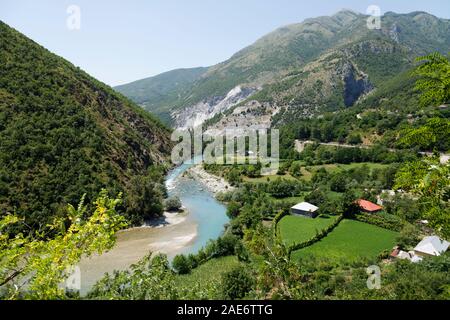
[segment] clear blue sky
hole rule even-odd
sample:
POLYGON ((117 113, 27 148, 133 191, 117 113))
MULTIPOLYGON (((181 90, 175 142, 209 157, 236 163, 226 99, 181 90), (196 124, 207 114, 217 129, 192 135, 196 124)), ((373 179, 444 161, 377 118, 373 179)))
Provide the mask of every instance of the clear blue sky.
POLYGON ((370 0, 223 0, 89 0, 0 0, 0 19, 12 26, 58 55, 62 56, 107 84, 118 85, 150 76, 176 68, 212 65, 227 59, 237 51, 250 44, 267 33, 283 25, 300 22, 306 18, 332 14, 344 8, 364 13, 369 5, 377 4, 383 12, 392 11, 403 13, 420 10, 429 12, 443 18, 450 18, 450 0, 370 0), (81 12, 81 30, 71 32, 66 26, 68 5, 79 5, 81 12))

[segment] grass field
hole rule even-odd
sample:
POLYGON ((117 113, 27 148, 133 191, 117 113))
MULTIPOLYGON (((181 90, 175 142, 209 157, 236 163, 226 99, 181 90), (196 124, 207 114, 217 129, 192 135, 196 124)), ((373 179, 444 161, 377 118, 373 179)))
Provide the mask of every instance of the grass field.
POLYGON ((302 173, 302 179, 306 181, 310 181, 314 172, 318 171, 319 169, 324 168, 329 172, 334 172, 342 170, 348 170, 352 169, 359 168, 365 165, 372 171, 374 169, 380 169, 388 166, 384 164, 374 163, 353 163, 351 164, 330 164, 314 166, 309 166, 307 171, 305 164, 303 164, 301 169, 302 173))
POLYGON ((264 183, 277 180, 278 179, 283 179, 293 181, 303 180, 306 181, 310 181, 312 177, 314 172, 318 171, 319 169, 324 168, 329 172, 335 172, 341 170, 347 170, 361 167, 367 165, 370 171, 376 168, 383 168, 387 166, 383 164, 373 163, 363 163, 341 164, 329 164, 313 166, 306 166, 304 162, 300 161, 295 161, 301 164, 301 170, 302 176, 298 179, 292 176, 288 173, 284 175, 272 175, 264 176, 256 178, 251 178, 244 176, 242 177, 244 182, 257 183, 264 183))
POLYGON ((358 258, 376 258, 379 254, 385 250, 390 249, 395 245, 395 240, 398 234, 395 232, 360 222, 351 220, 343 220, 329 235, 322 240, 311 246, 293 253, 293 259, 298 260, 308 255, 330 258, 334 260, 354 260, 358 258))
POLYGON ((239 265, 238 259, 234 256, 230 256, 228 257, 223 257, 211 260, 193 270, 190 274, 186 275, 180 275, 176 277, 176 282, 178 287, 183 288, 189 288, 195 285, 206 285, 211 282, 220 282, 222 274, 226 273, 230 271, 235 267, 239 265))
POLYGON ((282 179, 292 181, 298 181, 298 179, 288 174, 284 175, 272 175, 264 176, 256 178, 243 177, 244 182, 257 183, 265 183, 278 180, 278 179, 282 179))
POLYGON ((289 202, 293 204, 294 205, 301 202, 304 202, 304 196, 296 196, 298 197, 294 197, 278 198, 272 197, 272 201, 273 200, 277 202, 289 202))
POLYGON ((342 193, 340 193, 332 191, 327 191, 326 194, 327 198, 331 200, 338 200, 342 199, 342 198, 344 194, 342 193))
POLYGON ((388 165, 379 163, 354 163, 350 164, 339 164, 336 166, 340 169, 344 169, 347 170, 357 168, 359 168, 365 165, 370 169, 368 170, 378 169, 382 169, 388 167, 388 165))
POLYGON ((317 231, 323 230, 334 222, 338 217, 331 217, 327 218, 319 216, 318 218, 314 219, 304 217, 296 216, 286 216, 278 224, 281 236, 284 241, 288 244, 296 243, 300 243, 308 240, 314 237, 317 233, 317 231))

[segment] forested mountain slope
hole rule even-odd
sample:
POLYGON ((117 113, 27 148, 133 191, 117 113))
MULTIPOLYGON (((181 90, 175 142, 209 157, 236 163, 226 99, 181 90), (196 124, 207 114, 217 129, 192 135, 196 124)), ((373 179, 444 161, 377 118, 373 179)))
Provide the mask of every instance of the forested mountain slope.
POLYGON ((175 102, 182 96, 187 93, 190 89, 193 83, 200 79, 200 78, 209 68, 198 68, 173 70, 153 77, 141 80, 125 85, 116 87, 115 89, 139 104, 159 115, 163 121, 170 122, 170 113, 165 113, 166 110, 164 106, 173 104, 175 102))
MULTIPOLYGON (((87 203, 94 199, 102 188, 106 188, 112 193, 124 192, 127 214, 131 221, 137 222, 159 212, 139 207, 136 197, 141 197, 145 179, 156 165, 167 159, 171 146, 168 129, 140 108, 122 96, 63 59, 55 55, 0 21, 0 214, 15 212, 25 218, 25 224, 32 230, 42 229, 57 215, 65 215, 67 203, 77 204, 83 194, 87 193, 87 203)), ((154 188, 147 183, 148 188, 154 188)))
MULTIPOLYGON (((174 126, 183 126, 193 116, 201 110, 214 110, 233 89, 238 87, 251 89, 247 101, 257 100, 268 115, 279 114, 281 109, 289 109, 283 118, 290 119, 294 116, 299 117, 308 116, 316 111, 333 110, 351 106, 387 81, 411 68, 416 57, 436 51, 444 53, 450 50, 450 21, 436 17, 424 12, 415 12, 408 14, 387 13, 381 18, 381 30, 372 30, 367 27, 367 16, 350 11, 344 10, 330 17, 319 17, 278 29, 237 53, 227 61, 211 67, 187 87, 170 92, 170 99, 160 99, 142 85, 138 101, 147 109, 166 118, 171 115, 174 126)), ((125 94, 135 89, 136 83, 117 88, 125 94)), ((221 108, 216 112, 210 111, 211 117, 223 112, 221 108)), ((254 118, 250 117, 248 123, 254 123, 254 118)), ((153 87, 158 78, 152 78, 153 87)), ((128 97, 136 99, 132 94, 128 97)))

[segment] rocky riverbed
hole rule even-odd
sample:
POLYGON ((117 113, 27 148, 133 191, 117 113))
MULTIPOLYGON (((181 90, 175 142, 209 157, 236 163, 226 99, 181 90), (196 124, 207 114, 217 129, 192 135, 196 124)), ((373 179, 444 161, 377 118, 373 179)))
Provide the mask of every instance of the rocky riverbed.
POLYGON ((197 165, 187 170, 185 176, 197 180, 203 184, 210 192, 216 195, 219 193, 233 191, 235 188, 224 179, 220 177, 211 174, 207 172, 203 169, 202 165, 197 165))

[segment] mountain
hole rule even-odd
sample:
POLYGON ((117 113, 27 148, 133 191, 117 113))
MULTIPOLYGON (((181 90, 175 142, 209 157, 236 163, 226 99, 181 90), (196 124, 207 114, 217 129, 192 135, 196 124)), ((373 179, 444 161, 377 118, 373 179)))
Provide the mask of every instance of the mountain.
MULTIPOLYGON (((381 30, 372 30, 367 27, 368 16, 344 9, 331 17, 320 17, 280 28, 262 38, 250 46, 233 55, 229 60, 209 68, 187 87, 171 93, 171 97, 178 97, 167 101, 155 100, 152 94, 141 94, 139 102, 146 109, 160 116, 163 109, 167 121, 167 114, 171 114, 172 126, 183 127, 194 121, 199 113, 205 114, 202 120, 211 124, 223 119, 222 123, 217 124, 219 129, 229 125, 266 126, 272 124, 271 118, 277 114, 281 122, 292 120, 298 117, 307 117, 319 111, 334 110, 351 106, 367 96, 387 80, 412 68, 415 57, 435 51, 446 52, 450 50, 450 20, 441 19, 424 12, 415 12, 407 14, 386 13, 381 19, 381 30), (246 92, 223 110, 223 100, 237 90, 246 92)), ((125 94, 134 88, 135 83, 117 88, 125 94)), ((146 88, 141 87, 141 92, 147 92, 146 88)))
POLYGON ((191 87, 208 69, 200 67, 201 68, 183 69, 179 69, 167 72, 154 77, 141 80, 122 86, 115 87, 115 89, 139 104, 159 115, 163 121, 170 122, 170 114, 163 115, 165 110, 161 106, 169 105, 174 103, 182 96, 188 92, 191 87))
MULTIPOLYGON (((138 183, 154 171, 155 166, 166 161, 171 150, 170 131, 157 120, 139 107, 104 84, 96 80, 70 63, 50 52, 0 21, 0 214, 15 212, 25 218, 25 224, 33 230, 41 230, 57 216, 64 216, 67 203, 77 204, 84 193, 88 194, 86 203, 90 204, 103 187, 112 193, 124 192, 124 199, 127 205, 134 198, 141 196, 138 183)), ((150 215, 154 212, 141 212, 136 208, 127 210, 127 216, 138 222, 146 215, 150 215)))

